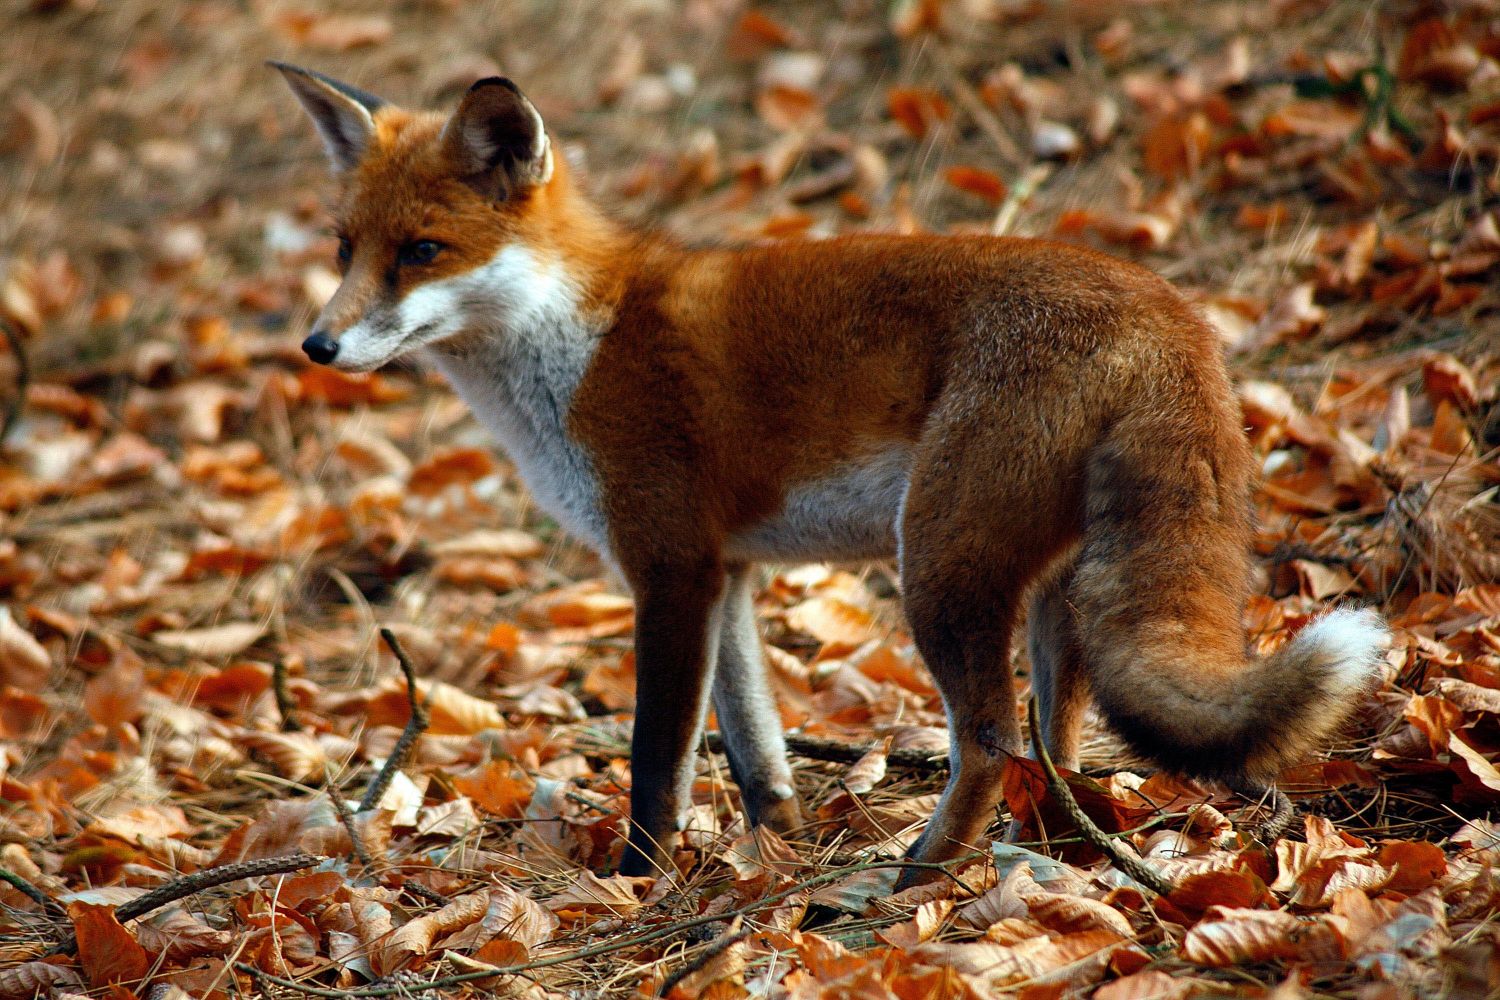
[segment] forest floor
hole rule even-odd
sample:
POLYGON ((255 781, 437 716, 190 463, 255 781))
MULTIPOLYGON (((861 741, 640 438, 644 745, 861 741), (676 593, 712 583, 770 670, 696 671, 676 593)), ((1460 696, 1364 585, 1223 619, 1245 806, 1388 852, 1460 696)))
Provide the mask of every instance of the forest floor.
MULTIPOLYGON (((389 7, 266 0, 28 0, 6 15, 0 42, 0 319, 0 403, 24 383, 0 456, 0 864, 21 888, 0 882, 0 998, 410 995, 891 997, 1486 996, 1500 984, 1500 530, 1500 3, 1464 2, 1029 0, 480 2, 409 0, 389 7), (1252 806, 1139 767, 1092 723, 1078 798, 1176 888, 1161 896, 1119 875, 1048 809, 1017 846, 983 843, 952 878, 894 895, 889 864, 919 832, 944 782, 942 705, 902 626, 894 566, 768 566, 756 604, 810 822, 788 839, 747 834, 723 757, 703 753, 677 878, 615 876, 628 800, 632 609, 619 581, 531 504, 513 470, 441 381, 409 367, 354 377, 308 366, 297 346, 336 282, 323 155, 268 57, 308 65, 410 106, 451 106, 473 78, 502 71, 527 89, 590 189, 620 217, 700 240, 808 239, 854 231, 1004 233, 1094 244, 1156 269, 1195 300, 1222 335, 1265 481, 1257 492, 1257 583, 1244 626, 1264 654, 1335 602, 1375 605, 1394 626, 1382 682, 1329 756, 1283 775, 1300 817, 1269 847, 1246 838, 1252 806), (428 726, 362 804, 413 715, 384 627, 413 661, 428 726)), ((1048 795, 1019 761, 1005 783, 1011 810, 1048 795)))

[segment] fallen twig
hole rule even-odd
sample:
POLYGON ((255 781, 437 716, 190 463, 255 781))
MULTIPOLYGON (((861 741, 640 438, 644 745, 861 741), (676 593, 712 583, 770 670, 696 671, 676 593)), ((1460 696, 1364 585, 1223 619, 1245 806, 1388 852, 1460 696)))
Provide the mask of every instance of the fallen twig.
POLYGON ((945 83, 957 101, 994 146, 1002 161, 1014 168, 1027 162, 1027 158, 1018 143, 1011 137, 998 118, 959 71, 948 51, 935 39, 931 39, 928 46, 934 63, 943 77, 945 83))
POLYGON ((4 881, 39 905, 52 916, 59 919, 67 919, 66 909, 58 902, 50 897, 41 889, 20 875, 4 868, 0 868, 0 881, 4 881))
MULTIPOLYGON (((880 744, 876 743, 853 743, 788 734, 785 739, 789 751, 805 758, 842 763, 855 763, 880 744)), ((946 754, 935 754, 927 751, 907 749, 892 749, 887 752, 887 765, 928 774, 946 774, 950 768, 946 754)), ((705 742, 709 752, 724 753, 724 742, 720 733, 712 731, 705 733, 705 742)))
MULTIPOLYGON (((117 907, 113 914, 121 924, 140 917, 174 901, 185 898, 203 890, 243 879, 291 872, 315 866, 327 860, 321 856, 304 853, 225 864, 177 878, 117 907)), ((52 949, 51 954, 72 952, 76 947, 76 937, 70 932, 65 939, 52 949)))
POLYGON ((272 674, 272 687, 274 699, 281 719, 281 730, 285 732, 300 731, 302 727, 295 714, 296 708, 287 686, 287 667, 284 659, 278 656, 273 663, 272 674))
POLYGON ((15 397, 6 407, 0 418, 0 446, 6 438, 23 411, 31 373, 27 354, 18 334, 12 324, 0 318, 0 330, 4 335, 16 360, 17 368, 15 397))
POLYGON ((365 812, 375 807, 398 771, 408 762, 415 748, 416 742, 429 725, 429 717, 426 704, 418 698, 416 673, 413 665, 390 628, 382 627, 378 633, 396 658, 406 680, 410 712, 410 717, 401 735, 384 764, 360 801, 359 812, 365 812))
POLYGON ((327 789, 340 822, 345 828, 351 840, 353 854, 368 871, 373 865, 373 860, 365 846, 356 826, 354 817, 336 784, 330 779, 326 779, 327 789))
POLYGON ((417 898, 440 907, 448 904, 451 900, 446 896, 420 883, 405 879, 401 884, 403 890, 417 898))
POLYGON ((1252 838, 1266 845, 1272 844, 1287 828, 1294 817, 1294 808, 1292 802, 1281 789, 1274 785, 1258 788, 1247 786, 1231 788, 1236 794, 1257 806, 1269 803, 1271 810, 1270 815, 1253 829, 1249 831, 1252 838))
POLYGON ((1169 895, 1173 888, 1172 884, 1138 858, 1129 854, 1095 824, 1080 807, 1064 779, 1059 775, 1041 736, 1037 700, 1034 696, 1028 702, 1028 717, 1033 747, 1037 758, 1047 776, 1049 790, 1062 806, 1085 840, 1107 857, 1116 868, 1131 878, 1159 895, 1169 895))

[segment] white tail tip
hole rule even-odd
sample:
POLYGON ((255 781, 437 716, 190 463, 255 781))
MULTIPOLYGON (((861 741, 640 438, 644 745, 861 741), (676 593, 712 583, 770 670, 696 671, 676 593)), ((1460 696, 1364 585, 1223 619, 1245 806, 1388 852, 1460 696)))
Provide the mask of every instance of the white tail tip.
POLYGON ((1372 609, 1339 608, 1320 617, 1300 631, 1293 641, 1329 668, 1328 676, 1329 693, 1337 697, 1352 697, 1374 686, 1380 675, 1380 666, 1391 639, 1390 631, 1379 614, 1372 609))

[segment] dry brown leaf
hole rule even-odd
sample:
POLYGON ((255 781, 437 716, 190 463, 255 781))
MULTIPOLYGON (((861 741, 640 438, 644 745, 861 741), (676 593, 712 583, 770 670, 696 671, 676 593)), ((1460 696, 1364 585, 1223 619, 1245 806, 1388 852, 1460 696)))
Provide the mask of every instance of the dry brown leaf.
POLYGON ((45 649, 32 634, 15 621, 8 606, 0 605, 0 684, 15 687, 27 692, 38 692, 46 686, 51 669, 51 659, 45 649))
POLYGON ((1206 981, 1153 969, 1139 972, 1105 984, 1093 994, 1094 1000, 1182 1000, 1191 995, 1204 995, 1208 993, 1206 981))
POLYGON ((1026 939, 1014 945, 1003 945, 986 941, 963 944, 932 942, 919 946, 909 953, 914 959, 931 964, 947 965, 994 988, 1039 980, 1048 981, 1056 974, 1065 983, 1090 983, 1107 964, 1113 951, 1121 944, 1121 937, 1110 931, 1095 930, 1054 938, 1043 936, 1026 939))
MULTIPOLYGON (((424 700, 430 720, 429 731, 435 735, 452 734, 472 735, 488 729, 505 728, 506 723, 497 706, 488 700, 476 697, 453 685, 440 681, 422 679, 417 682, 418 697, 424 700)), ((404 689, 404 683, 393 677, 386 683, 391 687, 404 689)))
POLYGON ((629 917, 642 906, 638 893, 655 880, 651 878, 635 878, 617 875, 602 879, 589 870, 583 870, 576 875, 572 884, 544 901, 545 905, 554 912, 573 910, 596 912, 605 911, 621 917, 629 917))
POLYGON ((64 991, 81 991, 86 985, 83 979, 71 968, 39 961, 24 961, 0 969, 0 1000, 32 1000, 40 996, 59 996, 64 991))
POLYGON ((768 873, 781 876, 793 876, 803 863, 801 857, 773 830, 762 825, 742 835, 723 847, 720 852, 723 858, 735 871, 741 881, 760 877, 768 873))
POLYGON ((874 625, 874 618, 868 611, 839 597, 831 595, 819 595, 799 603, 786 612, 787 626, 812 636, 827 645, 854 647, 870 638, 874 625))
POLYGON ((489 893, 475 892, 454 899, 434 913, 416 918, 396 929, 381 949, 373 965, 380 974, 385 975, 411 966, 415 960, 429 954, 438 938, 473 924, 484 916, 489 904, 489 893))
POLYGON ((459 797, 452 800, 419 810, 415 825, 417 835, 427 837, 438 837, 456 840, 472 834, 483 825, 472 801, 466 797, 459 797))
POLYGON ((137 940, 115 917, 114 907, 77 901, 68 904, 68 913, 76 936, 78 956, 91 985, 96 988, 140 982, 150 966, 150 960, 137 940))
POLYGON ((558 917, 524 893, 508 886, 503 885, 489 889, 487 905, 483 915, 478 921, 459 931, 445 941, 445 947, 460 950, 472 950, 495 940, 515 941, 531 951, 550 940, 559 927, 558 917))
POLYGON ((872 791, 886 775, 887 757, 891 743, 891 738, 887 737, 866 753, 846 771, 841 783, 846 792, 856 795, 865 795, 872 791))
POLYGON ((242 652, 258 641, 265 629, 265 625, 252 622, 231 622, 222 625, 198 629, 180 630, 163 630, 152 633, 151 640, 157 644, 189 655, 212 659, 222 659, 242 652))
POLYGON ((1463 761, 1469 775, 1480 785, 1492 792, 1500 792, 1500 770, 1490 759, 1455 732, 1449 735, 1448 748, 1463 761))
POLYGON ((180 907, 173 907, 136 924, 134 930, 140 945, 150 954, 160 956, 173 963, 184 963, 200 956, 225 954, 233 946, 234 936, 229 930, 212 928, 196 915, 180 907))
POLYGON ((924 903, 918 906, 909 920, 876 931, 877 936, 893 946, 905 950, 909 950, 930 939, 940 930, 955 904, 950 897, 924 903))
POLYGON ((1108 930, 1124 938, 1132 936, 1134 932, 1129 922, 1119 911, 1097 900, 1072 894, 1043 892, 1027 894, 1021 897, 1031 919, 1049 930, 1063 934, 1089 930, 1108 930))
POLYGON ((270 763, 281 777, 298 783, 322 778, 327 772, 330 762, 323 746, 314 735, 306 732, 271 732, 246 730, 236 735, 234 742, 270 763))
POLYGON ((1188 931, 1180 951, 1188 961, 1215 967, 1226 967, 1278 959, 1336 959, 1342 956, 1337 933, 1324 921, 1304 921, 1284 911, 1249 910, 1215 905, 1207 911, 1204 919, 1188 931))

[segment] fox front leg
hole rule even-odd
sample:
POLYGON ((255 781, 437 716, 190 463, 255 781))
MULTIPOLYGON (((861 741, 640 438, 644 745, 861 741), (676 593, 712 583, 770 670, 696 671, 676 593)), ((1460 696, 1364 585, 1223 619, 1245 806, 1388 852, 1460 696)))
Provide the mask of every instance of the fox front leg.
POLYGON ((670 873, 672 849, 676 846, 688 811, 693 773, 693 754, 702 730, 720 634, 726 577, 717 560, 704 560, 697 564, 656 566, 632 576, 637 618, 635 646, 637 682, 635 723, 631 751, 632 782, 630 832, 620 871, 631 876, 670 873))

